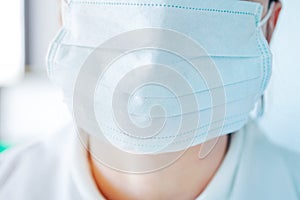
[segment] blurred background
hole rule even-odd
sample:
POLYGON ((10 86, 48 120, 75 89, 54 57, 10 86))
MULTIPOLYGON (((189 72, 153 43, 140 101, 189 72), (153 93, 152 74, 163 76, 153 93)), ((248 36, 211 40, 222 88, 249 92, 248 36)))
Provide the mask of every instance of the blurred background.
POLYGON ((40 137, 54 133, 71 120, 71 116, 63 102, 63 97, 61 91, 48 80, 45 63, 45 59, 47 52, 49 43, 55 35, 59 28, 59 0, 14 0, 10 1, 0 1, 0 23, 1 27, 0 40, 0 50, 1 54, 0 59, 0 142, 3 149, 8 146, 22 143, 33 138, 40 137))
MULTIPOLYGON (((59 0, 13 0, 13 1, 0 1, 0 23, 1 27, 0 50, 0 152, 9 147, 35 138, 53 134, 71 121, 71 116, 63 102, 62 92, 48 80, 46 71, 45 60, 49 43, 55 35, 59 28, 59 0)), ((300 64, 299 60, 300 44, 300 0, 285 0, 281 18, 271 46, 274 56, 273 76, 267 90, 265 115, 258 121, 268 136, 275 142, 300 153, 300 64)))

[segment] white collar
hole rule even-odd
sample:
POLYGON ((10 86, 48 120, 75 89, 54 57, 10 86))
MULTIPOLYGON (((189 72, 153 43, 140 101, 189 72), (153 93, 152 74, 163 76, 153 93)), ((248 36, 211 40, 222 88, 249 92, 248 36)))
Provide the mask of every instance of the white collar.
POLYGON ((105 199, 99 191, 96 184, 92 174, 91 171, 88 159, 88 153, 86 149, 82 144, 80 140, 85 138, 79 138, 79 137, 75 131, 73 131, 75 136, 74 139, 74 146, 73 144, 74 150, 72 155, 73 159, 72 166, 71 175, 76 187, 78 190, 81 197, 80 199, 97 200, 105 199))

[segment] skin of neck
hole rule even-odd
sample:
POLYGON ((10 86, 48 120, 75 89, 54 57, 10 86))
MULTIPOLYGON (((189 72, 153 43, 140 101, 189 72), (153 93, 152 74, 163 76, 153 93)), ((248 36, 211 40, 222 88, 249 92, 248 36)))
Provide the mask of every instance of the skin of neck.
MULTIPOLYGON (((142 174, 136 174, 120 172, 103 165, 93 159, 92 156, 89 156, 90 167, 96 184, 99 190, 104 197, 108 199, 179 199, 194 199, 201 194, 217 172, 226 154, 229 144, 229 137, 227 134, 216 139, 210 140, 205 143, 191 147, 185 151, 183 155, 175 162, 171 165, 158 171, 142 174), (214 145, 208 155, 203 158, 199 159, 199 152, 201 145, 208 144, 210 147, 209 143, 213 143, 214 145)), ((153 160, 158 159, 161 157, 166 155, 159 154, 157 155, 153 155, 153 160)), ((164 153, 168 155, 173 153, 164 153)))

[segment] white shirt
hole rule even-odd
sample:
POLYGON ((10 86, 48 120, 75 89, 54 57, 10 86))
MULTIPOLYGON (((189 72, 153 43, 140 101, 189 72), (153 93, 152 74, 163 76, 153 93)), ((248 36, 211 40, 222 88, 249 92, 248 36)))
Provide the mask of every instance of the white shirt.
MULTIPOLYGON (((98 190, 91 174, 87 158, 87 153, 79 143, 78 139, 72 127, 70 126, 53 137, 26 145, 14 148, 0 155, 0 199, 11 200, 88 200, 104 199, 98 190)), ((296 199, 300 200, 300 156, 294 153, 275 145, 269 141, 261 131, 255 122, 250 122, 248 125, 236 133, 232 135, 231 144, 223 162, 211 182, 197 199, 217 200, 221 199, 240 200, 254 199, 258 200, 263 199, 287 199, 291 200, 296 199)))

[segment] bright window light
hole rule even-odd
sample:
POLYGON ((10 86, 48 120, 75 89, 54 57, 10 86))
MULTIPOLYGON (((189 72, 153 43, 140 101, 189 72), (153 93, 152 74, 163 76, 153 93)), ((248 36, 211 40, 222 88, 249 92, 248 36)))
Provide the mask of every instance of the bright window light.
POLYGON ((15 82, 21 78, 23 74, 24 68, 24 11, 23 0, 11 0, 7 1, 0 1, 0 27, 1 25, 0 41, 0 86, 5 86, 15 82))

